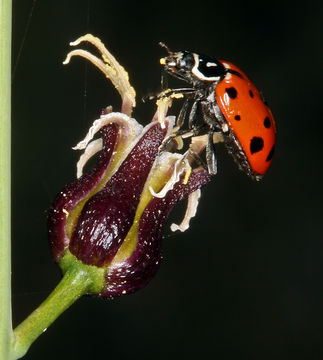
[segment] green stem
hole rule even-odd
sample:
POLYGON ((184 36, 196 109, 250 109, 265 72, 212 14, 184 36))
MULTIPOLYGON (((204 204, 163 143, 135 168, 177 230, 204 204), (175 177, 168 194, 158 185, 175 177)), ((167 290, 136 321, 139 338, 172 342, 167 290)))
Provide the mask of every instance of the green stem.
POLYGON ((79 298, 88 291, 93 282, 86 269, 81 269, 78 267, 74 267, 66 272, 61 281, 47 299, 14 330, 14 342, 12 359, 18 359, 25 355, 32 343, 52 324, 55 319, 79 298))
POLYGON ((11 249, 10 245, 11 237, 11 229, 10 225, 11 219, 11 208, 10 204, 11 188, 11 180, 10 176, 11 170, 10 158, 11 154, 11 126, 10 122, 11 114, 11 17, 12 5, 11 0, 0 0, 0 359, 8 359, 10 355, 10 349, 12 337, 11 306, 11 249))
POLYGON ((61 259, 59 264, 65 274, 60 282, 47 299, 14 330, 11 357, 3 358, 10 360, 18 359, 24 356, 33 342, 70 306, 85 293, 99 294, 104 287, 105 283, 105 268, 98 268, 94 266, 84 264, 67 250, 65 254, 61 259))

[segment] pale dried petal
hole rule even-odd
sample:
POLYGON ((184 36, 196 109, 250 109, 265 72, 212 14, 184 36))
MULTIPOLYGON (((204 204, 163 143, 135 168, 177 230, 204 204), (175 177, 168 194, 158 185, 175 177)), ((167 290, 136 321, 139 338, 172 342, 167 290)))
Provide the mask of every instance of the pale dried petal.
POLYGON ((74 147, 73 146, 73 150, 81 150, 85 149, 88 144, 93 138, 94 136, 103 126, 114 123, 119 124, 123 127, 125 132, 124 135, 128 137, 128 136, 134 138, 141 134, 143 128, 135 119, 131 118, 125 114, 117 112, 113 112, 106 115, 102 115, 99 119, 95 120, 93 124, 89 130, 85 138, 74 147))
POLYGON ((103 140, 100 138, 90 142, 87 146, 84 152, 80 157, 79 161, 77 163, 77 178, 80 178, 83 174, 83 169, 88 160, 97 153, 102 150, 103 140))
POLYGON ((179 225, 172 223, 170 228, 173 232, 178 230, 182 232, 186 231, 189 227, 189 223, 192 217, 196 215, 198 205, 201 194, 201 190, 199 189, 192 193, 188 196, 188 200, 186 212, 184 217, 182 221, 179 225))

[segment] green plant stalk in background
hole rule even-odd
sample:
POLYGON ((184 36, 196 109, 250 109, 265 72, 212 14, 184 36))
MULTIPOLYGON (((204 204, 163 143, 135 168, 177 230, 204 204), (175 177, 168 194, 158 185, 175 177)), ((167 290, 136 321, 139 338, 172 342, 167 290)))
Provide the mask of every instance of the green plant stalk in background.
POLYGON ((12 4, 11 0, 0 0, 0 359, 10 359, 11 346, 13 333, 12 332, 11 307, 11 249, 10 245, 11 239, 11 206, 10 202, 11 194, 11 163, 10 159, 11 155, 11 80, 11 20, 12 4))
MULTIPOLYGON (((0 360, 14 360, 23 356, 27 351, 33 341, 67 308, 82 295, 90 290, 98 291, 103 285, 97 280, 92 281, 94 272, 94 279, 98 278, 97 270, 90 266, 82 265, 78 266, 78 261, 75 266, 70 266, 62 280, 47 299, 13 331, 12 326, 11 291, 11 35, 12 13, 12 0, 0 0, 0 360)), ((68 267, 70 255, 66 261, 68 267)), ((99 279, 103 278, 102 273, 99 279)))

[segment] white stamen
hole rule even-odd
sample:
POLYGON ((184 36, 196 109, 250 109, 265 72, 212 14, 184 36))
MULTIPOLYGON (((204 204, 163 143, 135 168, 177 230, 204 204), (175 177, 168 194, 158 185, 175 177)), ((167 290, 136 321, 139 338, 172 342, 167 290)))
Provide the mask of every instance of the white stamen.
POLYGON ((182 221, 179 225, 173 223, 170 228, 173 232, 178 230, 182 232, 186 231, 189 227, 189 223, 192 217, 196 215, 198 205, 201 193, 200 188, 189 195, 188 200, 186 212, 184 217, 182 221))

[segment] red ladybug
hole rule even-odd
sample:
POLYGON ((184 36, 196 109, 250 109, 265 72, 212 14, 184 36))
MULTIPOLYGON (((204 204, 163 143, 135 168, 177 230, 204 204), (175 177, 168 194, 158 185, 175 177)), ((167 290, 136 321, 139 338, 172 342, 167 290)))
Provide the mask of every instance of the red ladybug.
MULTIPOLYGON (((187 97, 193 99, 193 104, 189 116, 189 130, 195 134, 201 134, 205 129, 209 136, 209 140, 206 149, 207 166, 210 174, 216 174, 216 160, 213 142, 213 132, 222 132, 226 147, 241 170, 253 179, 260 180, 271 164, 275 148, 276 126, 272 113, 256 87, 238 67, 226 61, 213 59, 207 56, 186 51, 176 52, 170 51, 167 46, 162 43, 161 44, 168 52, 169 56, 160 60, 167 73, 188 83, 192 87, 172 90, 172 92, 181 93, 187 97), (203 124, 198 124, 196 113, 199 108, 203 116, 203 124)), ((187 109, 188 99, 182 108, 187 109)), ((185 129, 179 132, 184 133, 185 129)))

